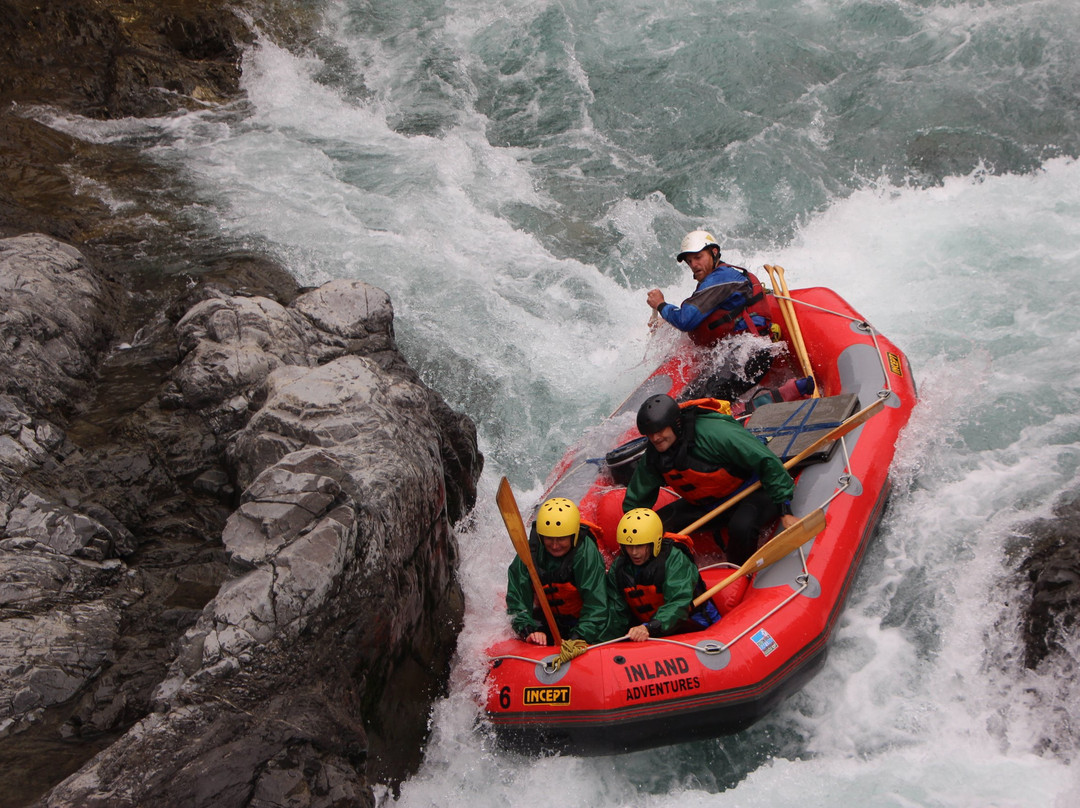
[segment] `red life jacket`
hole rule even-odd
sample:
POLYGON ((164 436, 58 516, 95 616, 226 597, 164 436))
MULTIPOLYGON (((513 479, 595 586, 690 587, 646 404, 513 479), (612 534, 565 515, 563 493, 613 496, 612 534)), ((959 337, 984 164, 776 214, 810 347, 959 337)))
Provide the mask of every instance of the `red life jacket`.
POLYGON ((721 467, 715 467, 711 470, 694 467, 708 465, 692 457, 688 469, 670 471, 663 475, 667 486, 673 489, 684 499, 692 503, 706 502, 725 498, 735 492, 746 481, 742 478, 734 475, 721 467))
POLYGON ((690 337, 697 345, 708 345, 735 332, 737 325, 741 319, 748 332, 762 336, 769 334, 771 321, 770 310, 764 288, 756 276, 744 268, 726 265, 741 272, 751 284, 751 291, 744 304, 733 309, 718 308, 708 315, 704 321, 688 333, 690 337), (755 313, 765 320, 763 325, 755 324, 752 317, 755 313))
POLYGON ((665 602, 662 592, 656 585, 635 584, 622 590, 623 596, 635 617, 641 623, 647 623, 665 602))
MULTIPOLYGON (((691 538, 680 534, 664 533, 660 553, 636 569, 623 553, 614 561, 616 585, 637 620, 642 624, 649 622, 665 602, 663 593, 668 555, 676 548, 685 553, 693 561, 693 543, 691 538)), ((693 591, 695 596, 705 591, 704 583, 699 574, 693 591)), ((704 604, 700 607, 692 608, 689 617, 709 607, 704 604)), ((715 622, 710 617, 707 622, 715 622)))
POLYGON ((682 430, 673 454, 663 457, 650 446, 646 451, 646 459, 663 478, 666 485, 675 491, 684 499, 695 504, 724 498, 735 492, 746 482, 744 478, 733 473, 720 464, 703 461, 689 452, 694 443, 695 421, 698 411, 708 411, 731 415, 730 403, 724 400, 707 398, 684 402, 679 405, 682 412, 682 430))
MULTIPOLYGON (((596 541, 595 536, 600 531, 599 527, 582 520, 580 532, 577 542, 566 555, 561 558, 557 566, 548 571, 538 570, 538 576, 553 614, 557 617, 579 618, 583 605, 583 598, 574 578, 573 566, 575 554, 583 541, 596 541)), ((536 534, 534 525, 533 534, 530 538, 530 549, 535 559, 542 545, 540 537, 536 534)), ((534 600, 534 606, 539 607, 539 603, 534 600)))
POLYGON ((559 617, 568 617, 579 618, 583 604, 583 599, 576 585, 571 582, 551 582, 543 584, 543 590, 553 614, 559 617))

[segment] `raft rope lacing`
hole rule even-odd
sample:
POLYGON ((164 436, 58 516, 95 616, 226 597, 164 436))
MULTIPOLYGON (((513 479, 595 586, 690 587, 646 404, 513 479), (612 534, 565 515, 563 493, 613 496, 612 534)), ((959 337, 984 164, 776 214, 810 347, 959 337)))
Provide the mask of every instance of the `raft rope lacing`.
MULTIPOLYGON (((802 571, 794 580, 799 586, 786 598, 730 640, 704 646, 664 637, 649 637, 647 642, 663 643, 681 646, 698 653, 713 655, 729 650, 735 643, 755 630, 771 617, 796 598, 810 586, 811 578, 807 564, 805 545, 798 548, 802 571)), ((883 385, 876 397, 886 399, 893 393, 887 365, 878 338, 878 332, 866 320, 774 292, 774 297, 785 300, 851 321, 872 340, 877 355, 881 364, 883 385)), ((844 472, 838 477, 837 487, 820 507, 824 509, 851 485, 850 456, 844 435, 837 440, 844 457, 844 472)), ((491 661, 497 661, 514 659, 542 666, 548 674, 555 673, 560 666, 554 658, 547 662, 524 656, 507 654, 491 657, 491 661)), ((588 646, 587 651, 629 640, 628 634, 621 637, 588 646)), ((710 569, 723 564, 708 565, 701 569, 710 569)))
POLYGON ((882 398, 886 398, 893 393, 890 377, 882 348, 879 341, 879 332, 868 322, 864 319, 791 297, 779 294, 774 291, 773 296, 777 299, 781 299, 844 319, 856 324, 859 329, 868 335, 872 341, 882 369, 883 389, 877 395, 882 398))

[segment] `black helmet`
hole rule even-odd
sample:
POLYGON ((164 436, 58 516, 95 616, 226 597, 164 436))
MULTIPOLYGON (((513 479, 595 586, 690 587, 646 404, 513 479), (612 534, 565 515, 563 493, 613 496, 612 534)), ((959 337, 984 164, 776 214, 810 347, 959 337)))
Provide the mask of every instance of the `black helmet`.
POLYGON ((672 427, 678 435, 681 425, 681 410, 673 398, 665 394, 658 394, 648 398, 640 407, 637 416, 637 426, 642 435, 647 435, 659 432, 668 427, 672 427))

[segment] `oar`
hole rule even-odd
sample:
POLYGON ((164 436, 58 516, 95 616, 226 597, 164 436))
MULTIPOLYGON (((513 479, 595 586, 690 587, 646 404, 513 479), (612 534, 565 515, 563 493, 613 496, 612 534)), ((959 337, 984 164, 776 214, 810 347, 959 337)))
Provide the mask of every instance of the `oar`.
MULTIPOLYGON (((790 293, 786 283, 783 267, 776 265, 764 265, 775 287, 779 289, 781 296, 777 301, 788 327, 789 337, 805 376, 814 377, 793 302, 790 298, 790 293)), ((821 395, 815 380, 813 398, 821 395)))
POLYGON ((778 534, 765 544, 731 575, 715 585, 693 600, 693 606, 697 607, 740 578, 751 574, 767 567, 786 556, 821 532, 826 523, 823 508, 818 508, 778 534))
POLYGON ((771 268, 778 280, 780 288, 789 312, 791 320, 791 327, 802 363, 805 365, 808 375, 813 375, 797 315, 795 306, 788 287, 784 267, 773 264, 771 268))
POLYGON ((516 500, 506 478, 502 477, 498 487, 496 499, 504 522, 519 557, 527 568, 537 597, 556 646, 562 646, 562 639, 538 574, 530 551, 528 539, 516 500))
MULTIPOLYGON (((775 265, 764 264, 764 268, 768 274, 774 290, 776 301, 787 328, 788 339, 793 353, 799 363, 804 375, 809 375, 806 358, 799 348, 798 335, 793 320, 794 314, 791 308, 791 302, 787 299, 783 281, 777 277, 775 265)), ((817 387, 815 383, 815 392, 817 387)))
MULTIPOLYGON (((823 446, 848 434, 863 423, 884 406, 884 398, 878 398, 871 404, 853 415, 784 463, 784 468, 789 469, 806 459, 823 446)), ((761 487, 762 483, 758 480, 722 503, 714 509, 680 531, 681 534, 690 534, 761 487)))

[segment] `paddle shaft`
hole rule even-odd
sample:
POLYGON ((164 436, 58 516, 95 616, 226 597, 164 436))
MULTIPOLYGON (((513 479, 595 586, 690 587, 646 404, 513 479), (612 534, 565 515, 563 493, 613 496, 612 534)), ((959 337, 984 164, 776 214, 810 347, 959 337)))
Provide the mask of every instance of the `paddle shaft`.
MULTIPOLYGON (((789 469, 806 459, 825 445, 844 436, 863 423, 884 406, 884 398, 878 398, 874 402, 853 415, 784 463, 785 469, 789 469)), ((680 531, 681 534, 690 534, 760 488, 762 484, 759 479, 722 503, 714 509, 680 531)))
POLYGON ((731 575, 715 585, 693 600, 693 606, 697 607, 740 578, 765 568, 786 556, 821 532, 825 525, 825 515, 822 508, 818 508, 785 530, 775 536, 755 553, 731 575))
MULTIPOLYGON (((790 338, 803 371, 804 375, 814 378, 813 370, 808 355, 796 312, 787 286, 783 267, 776 265, 765 265, 766 270, 782 296, 776 298, 787 325, 790 338)), ((818 398, 821 394, 815 381, 813 396, 818 398)))
POLYGON ((562 640, 553 612, 547 599, 532 556, 525 527, 515 498, 506 478, 502 477, 499 484, 496 498, 500 512, 518 556, 527 569, 537 598, 556 646, 561 646, 562 640))

